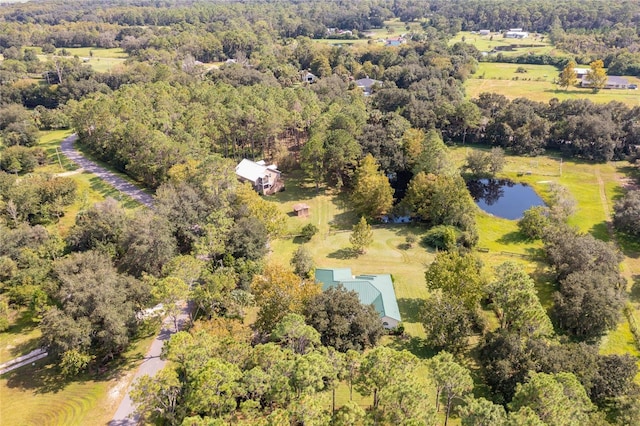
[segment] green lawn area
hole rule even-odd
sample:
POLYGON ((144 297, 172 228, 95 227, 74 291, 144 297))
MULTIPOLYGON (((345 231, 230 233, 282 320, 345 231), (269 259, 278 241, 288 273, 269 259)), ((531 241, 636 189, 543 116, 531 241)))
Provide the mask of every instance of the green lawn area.
MULTIPOLYGON (((84 63, 89 65, 97 72, 107 72, 119 65, 123 64, 128 57, 128 55, 122 48, 105 48, 83 47, 76 48, 65 48, 71 57, 76 56, 82 59, 84 63)), ((40 47, 31 47, 33 50, 34 48, 39 55, 39 59, 43 61, 47 60, 47 55, 42 54, 40 47)), ((61 49, 57 49, 55 53, 59 53, 61 49)))
MULTIPOLYGON (((606 103, 612 101, 619 101, 631 107, 640 105, 640 97, 637 90, 602 90, 594 95, 590 89, 574 87, 567 90, 561 89, 553 82, 559 76, 559 71, 556 67, 549 65, 528 65, 486 62, 480 62, 477 72, 464 82, 467 98, 477 98, 480 94, 485 92, 501 94, 510 99, 522 97, 541 102, 547 102, 554 98, 561 100, 572 99, 581 99, 585 98, 598 103, 606 103), (527 73, 515 73, 519 66, 527 70, 527 73)), ((630 83, 640 84, 640 79, 636 77, 626 76, 630 83)))
POLYGON ((26 310, 22 312, 14 312, 11 320, 11 326, 5 331, 0 334, 0 364, 15 358, 26 354, 39 347, 39 340, 41 333, 26 310))
MULTIPOLYGON (((39 146, 44 149, 47 154, 48 163, 44 166, 37 169, 38 172, 66 175, 76 181, 78 195, 76 201, 66 209, 66 214, 57 223, 50 225, 64 235, 75 222, 75 218, 78 212, 109 197, 119 200, 124 208, 131 210, 141 207, 139 203, 111 186, 106 184, 95 175, 85 172, 76 172, 77 166, 66 158, 60 151, 60 142, 73 132, 70 130, 57 130, 41 132, 39 146)), ((108 165, 95 161, 124 178, 130 180, 127 176, 113 171, 108 165)))
POLYGON ((130 350, 124 354, 121 364, 111 371, 102 375, 85 376, 72 380, 68 380, 61 376, 49 358, 38 361, 34 365, 21 368, 0 376, 0 423, 4 425, 83 425, 90 426, 109 423, 120 401, 122 391, 131 378, 130 371, 137 367, 147 350, 156 332, 155 328, 149 330, 144 336, 135 341, 130 350))
POLYGON ((490 35, 486 35, 474 34, 468 31, 461 31, 448 41, 450 46, 458 42, 463 42, 474 46, 481 52, 489 52, 494 49, 509 46, 513 46, 513 50, 500 52, 504 57, 517 56, 524 54, 548 54, 555 55, 558 53, 548 41, 548 37, 543 35, 530 34, 530 37, 525 39, 512 39, 504 38, 502 34, 494 32, 490 35), (530 45, 527 47, 516 47, 520 45, 530 45))

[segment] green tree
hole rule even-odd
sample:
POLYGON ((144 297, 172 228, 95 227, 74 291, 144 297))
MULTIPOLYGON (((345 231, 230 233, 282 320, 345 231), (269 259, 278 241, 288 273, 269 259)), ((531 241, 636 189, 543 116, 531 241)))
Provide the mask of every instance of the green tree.
POLYGON ((492 305, 500 323, 500 327, 525 337, 532 337, 547 336, 553 333, 553 327, 546 313, 537 296, 537 292, 533 281, 522 267, 512 262, 506 262, 496 268, 496 280, 489 284, 487 290, 492 305))
POLYGON ((484 398, 473 398, 472 396, 465 399, 466 404, 458 409, 462 426, 506 426, 507 416, 504 407, 494 403, 484 398))
POLYGON ((454 295, 447 295, 439 291, 433 293, 431 297, 426 301, 420 312, 420 318, 425 331, 425 341, 428 346, 438 349, 442 349, 456 353, 460 353, 468 347, 468 337, 473 334, 473 312, 467 308, 461 298, 454 295))
POLYGON ((590 63, 590 70, 586 76, 586 79, 595 94, 605 87, 608 78, 606 72, 604 68, 604 64, 602 60, 597 60, 590 63))
POLYGON ((570 86, 574 86, 577 81, 577 75, 575 71, 576 65, 575 61, 570 60, 564 68, 560 74, 559 79, 558 85, 566 90, 570 86))
POLYGON ((309 249, 305 246, 301 245, 295 251, 290 262, 291 266, 294 268, 294 272, 299 276, 304 279, 308 279, 312 276, 314 268, 314 261, 311 253, 309 249))
POLYGON ((189 295, 189 285, 179 278, 170 276, 159 280, 152 286, 152 293, 154 297, 158 302, 163 304, 163 308, 165 312, 173 321, 175 331, 178 331, 178 317, 182 310, 181 304, 186 302, 189 295))
POLYGON ((181 401, 183 385, 180 381, 174 369, 170 368, 163 368, 154 376, 145 375, 138 379, 133 385, 131 392, 131 398, 136 407, 136 412, 141 419, 151 423, 164 422, 168 424, 175 424, 178 420, 176 412, 181 401))
POLYGON ((616 202, 614 209, 614 224, 617 229, 635 236, 640 236, 640 190, 628 191, 620 200, 616 202))
POLYGON ((445 403, 445 420, 444 425, 447 425, 453 403, 457 399, 462 399, 462 397, 473 389, 473 381, 469 372, 466 368, 455 362, 452 355, 446 352, 441 352, 437 355, 429 360, 429 374, 436 388, 436 411, 439 411, 440 399, 445 403))
POLYGON ((483 296, 485 287, 485 281, 480 273, 481 263, 473 254, 461 254, 456 251, 451 252, 439 252, 434 260, 425 273, 427 288, 432 291, 440 289, 445 297, 456 297, 460 299, 469 310, 474 310, 483 296))
POLYGON ((543 206, 533 206, 524 212, 522 217, 517 224, 520 232, 529 238, 533 240, 541 239, 544 235, 545 228, 550 224, 549 213, 547 208, 543 206))
POLYGON ((353 226, 352 233, 349 240, 355 253, 362 254, 366 252, 366 248, 373 243, 373 232, 363 215, 358 223, 353 226))
POLYGON ((251 285, 252 292, 255 296, 257 305, 261 307, 257 314, 256 327, 265 334, 271 332, 279 321, 289 313, 302 313, 307 303, 320 293, 320 285, 302 279, 289 269, 277 264, 270 264, 265 269, 263 273, 255 276, 251 285))
POLYGON ((235 365, 218 358, 211 358, 206 363, 194 376, 192 384, 192 391, 187 394, 185 398, 185 406, 189 409, 201 413, 218 417, 229 413, 235 410, 237 406, 236 400, 243 394, 240 381, 242 377, 242 373, 239 368, 235 365))
POLYGON ((315 132, 305 144, 302 150, 302 167, 307 175, 315 184, 317 191, 324 177, 325 171, 325 158, 326 152, 323 139, 319 132, 315 132))
POLYGON ((380 171, 377 163, 371 154, 367 154, 356 170, 354 186, 351 196, 351 200, 354 210, 359 214, 371 218, 376 218, 388 213, 393 205, 393 190, 387 177, 384 173, 380 171))
POLYGON ((346 352, 350 350, 356 350, 360 351, 376 345, 384 332, 380 317, 372 305, 362 305, 355 291, 348 291, 342 286, 330 288, 319 294, 308 303, 304 312, 308 323, 319 331, 323 345, 332 347, 341 352, 346 352))
POLYGON ((301 315, 292 313, 284 316, 281 321, 277 324, 272 333, 272 337, 286 347, 298 354, 304 354, 315 348, 320 346, 320 335, 316 329, 310 325, 306 325, 305 318, 301 315))
POLYGON ((558 374, 531 373, 526 383, 518 385, 513 399, 508 406, 510 410, 515 412, 524 407, 528 407, 533 410, 541 421, 551 426, 589 424, 589 413, 593 410, 593 406, 586 393, 584 388, 573 374, 563 372, 558 374))

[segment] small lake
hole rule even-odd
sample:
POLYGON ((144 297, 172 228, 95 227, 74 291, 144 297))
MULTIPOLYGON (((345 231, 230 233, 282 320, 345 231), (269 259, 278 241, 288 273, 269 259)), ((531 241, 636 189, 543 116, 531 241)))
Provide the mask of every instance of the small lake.
POLYGON ((478 206, 483 210, 495 216, 513 220, 520 219, 525 211, 534 206, 545 206, 544 202, 529 185, 522 183, 517 183, 509 180, 485 179, 467 181, 467 186, 471 195, 478 206))

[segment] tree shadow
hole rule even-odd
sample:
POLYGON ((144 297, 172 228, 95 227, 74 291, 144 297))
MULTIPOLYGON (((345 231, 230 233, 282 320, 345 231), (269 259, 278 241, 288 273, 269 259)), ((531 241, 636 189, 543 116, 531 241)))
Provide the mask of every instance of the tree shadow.
POLYGON ((436 355, 439 351, 432 348, 426 345, 423 339, 405 334, 395 337, 388 346, 396 350, 406 350, 418 357, 424 359, 430 358, 436 355))
POLYGON ((420 314, 424 307, 425 303, 425 299, 415 298, 399 298, 397 301, 401 316, 404 322, 419 323, 421 322, 420 314))
POLYGON ((611 241, 611 236, 609 230, 609 224, 606 222, 601 222, 592 226, 589 232, 592 236, 603 241, 611 241))
POLYGON ((353 249, 351 248, 343 248, 335 251, 327 255, 328 258, 345 260, 348 259, 353 259, 358 257, 358 253, 353 249))
POLYGON ((640 302, 640 275, 635 275, 631 278, 633 279, 633 284, 630 293, 630 301, 635 302, 640 302))
POLYGON ((141 204, 127 195, 119 191, 112 186, 108 184, 99 177, 95 176, 90 178, 89 181, 91 188, 95 191, 99 193, 105 198, 110 197, 114 199, 120 203, 122 207, 128 209, 132 209, 137 207, 141 204))
POLYGON ((352 211, 344 211, 335 215, 333 220, 329 224, 333 230, 351 230, 358 219, 356 214, 352 211))
POLYGON ((505 234, 495 241, 499 242, 498 243, 507 245, 510 244, 519 244, 528 242, 532 241, 527 236, 517 231, 513 231, 505 234))

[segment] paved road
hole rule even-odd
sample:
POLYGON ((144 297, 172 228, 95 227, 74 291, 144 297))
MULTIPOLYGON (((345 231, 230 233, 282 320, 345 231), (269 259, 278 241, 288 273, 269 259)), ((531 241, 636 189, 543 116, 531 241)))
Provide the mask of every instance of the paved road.
POLYGON ((77 135, 73 134, 61 142, 61 152, 70 160, 88 172, 92 173, 121 192, 124 193, 149 208, 153 208, 154 201, 151 195, 143 191, 134 185, 84 157, 81 153, 74 148, 74 143, 77 139, 77 135))
MULTIPOLYGON (((70 160, 86 171, 94 174, 105 182, 148 207, 153 208, 153 200, 152 196, 142 191, 134 185, 130 183, 86 158, 73 147, 78 135, 74 134, 64 140, 61 145, 62 153, 70 160)), ((132 382, 144 375, 153 376, 165 366, 166 362, 160 359, 161 351, 165 341, 169 339, 171 335, 177 331, 171 318, 165 318, 161 330, 154 340, 142 363, 139 367, 132 382)), ((109 423, 109 426, 133 426, 138 424, 139 420, 134 414, 135 407, 129 396, 129 387, 124 398, 121 402, 113 418, 109 423)), ((178 320, 178 330, 189 320, 190 307, 185 302, 178 320)))
MULTIPOLYGON (((166 362, 160 358, 161 351, 165 341, 169 339, 171 335, 176 332, 172 318, 166 318, 159 334, 154 340, 148 352, 133 379, 131 383, 133 383, 139 378, 144 375, 153 376, 165 366, 166 362)), ((139 420, 137 416, 134 416, 135 407, 129 396, 129 387, 113 418, 108 425, 111 426, 133 426, 137 425, 139 420)), ((183 305, 182 312, 178 318, 178 329, 182 328, 189 319, 190 307, 186 304, 183 305)))

